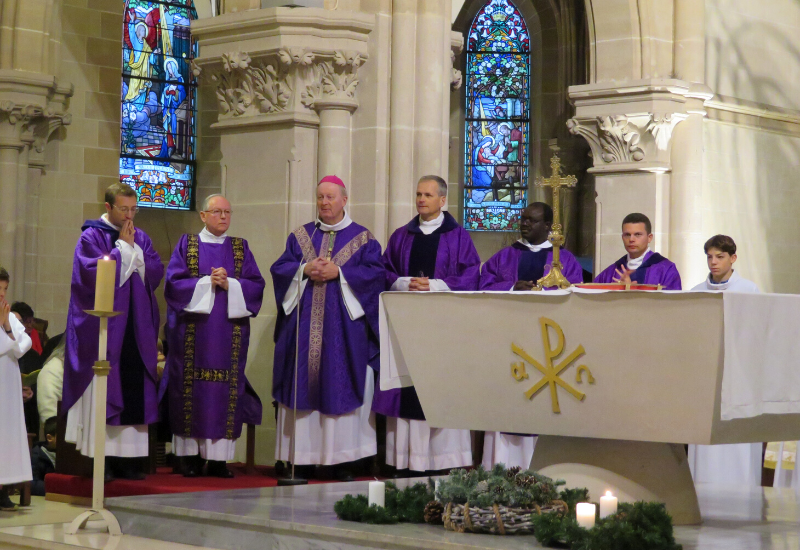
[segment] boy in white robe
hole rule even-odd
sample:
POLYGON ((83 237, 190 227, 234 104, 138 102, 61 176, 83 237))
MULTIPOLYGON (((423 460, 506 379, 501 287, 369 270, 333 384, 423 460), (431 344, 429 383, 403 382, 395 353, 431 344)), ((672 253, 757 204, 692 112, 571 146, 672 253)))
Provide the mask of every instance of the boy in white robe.
POLYGON ((12 503, 8 495, 7 485, 32 480, 32 475, 26 428, 24 418, 22 381, 18 361, 32 346, 32 341, 26 333, 25 328, 10 311, 10 305, 5 299, 10 280, 8 272, 0 267, 0 340, 0 424, 0 487, 0 511, 17 511, 17 506, 12 503))
MULTIPOLYGON (((763 444, 759 443, 744 443, 739 444, 707 445, 689 445, 689 464, 695 483, 735 484, 742 486, 761 487, 762 457, 763 444)), ((718 291, 752 293, 758 293, 759 289, 753 282, 743 278, 732 268, 737 259, 735 243, 732 238, 724 235, 716 235, 707 241, 704 246, 710 274, 704 282, 694 287, 691 291, 718 291)))

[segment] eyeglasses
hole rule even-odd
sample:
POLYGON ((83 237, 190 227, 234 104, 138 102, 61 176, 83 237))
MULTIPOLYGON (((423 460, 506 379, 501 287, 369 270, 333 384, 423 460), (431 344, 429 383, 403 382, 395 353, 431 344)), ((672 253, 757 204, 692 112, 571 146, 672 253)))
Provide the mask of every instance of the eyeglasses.
POLYGON ((232 211, 230 210, 224 210, 214 209, 216 210, 205 211, 206 213, 211 215, 217 217, 221 216, 223 213, 227 217, 231 217, 232 211))
POLYGON ((111 207, 116 209, 123 214, 129 214, 127 213, 135 214, 139 211, 139 207, 118 207, 116 204, 111 207))

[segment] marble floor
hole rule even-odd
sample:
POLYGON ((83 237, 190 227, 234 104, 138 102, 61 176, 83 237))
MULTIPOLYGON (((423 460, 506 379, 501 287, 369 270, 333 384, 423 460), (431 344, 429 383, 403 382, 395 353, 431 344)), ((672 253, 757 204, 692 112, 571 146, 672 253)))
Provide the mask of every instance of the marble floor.
MULTIPOLYGON (((116 538, 103 534, 95 528, 76 536, 64 535, 62 522, 74 515, 80 508, 35 501, 32 510, 40 518, 41 524, 31 525, 32 515, 19 515, 20 524, 11 525, 14 520, 0 514, 0 548, 34 548, 128 550, 186 550, 199 547, 227 550, 248 548, 294 550, 359 550, 368 548, 424 550, 429 549, 519 550, 538 547, 532 537, 505 537, 451 533, 442 528, 423 525, 373 526, 339 521, 332 510, 333 503, 347 493, 366 492, 367 481, 346 484, 317 485, 293 488, 284 487, 108 499, 108 506, 120 520, 125 536, 116 538), (36 512, 38 506, 50 509, 36 512)), ((701 526, 676 527, 674 534, 685 550, 800 550, 800 496, 789 489, 743 489, 725 486, 700 485, 697 489, 704 521, 701 526)))

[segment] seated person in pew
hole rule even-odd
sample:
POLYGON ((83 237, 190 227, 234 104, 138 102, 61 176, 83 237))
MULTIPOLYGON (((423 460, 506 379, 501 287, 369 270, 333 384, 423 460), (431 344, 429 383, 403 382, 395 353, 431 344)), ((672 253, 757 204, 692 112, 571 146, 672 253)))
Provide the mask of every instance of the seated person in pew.
MULTIPOLYGON (((531 290, 541 278, 549 273, 552 262, 552 244, 547 240, 553 223, 553 209, 545 203, 533 202, 521 212, 520 239, 511 246, 503 249, 492 256, 481 268, 480 290, 524 291, 531 290)), ((514 434, 498 432, 485 432, 482 465, 488 470, 498 463, 502 463, 509 467, 517 466, 523 469, 529 468, 534 451, 536 436, 523 434, 514 434)), ((562 272, 571 284, 582 283, 582 268, 574 256, 567 250, 561 248, 560 257, 562 272)))
MULTIPOLYGON (((689 445, 689 465, 695 483, 735 484, 741 486, 760 487, 762 470, 762 443, 744 443, 740 444, 706 445, 689 445)), ((752 282, 743 278, 732 268, 737 259, 736 244, 730 236, 716 235, 708 240, 704 246, 709 270, 709 274, 705 281, 692 288, 693 291, 724 291, 748 293, 759 293, 759 288, 752 282)))
POLYGON ((624 218, 622 224, 622 242, 626 249, 627 254, 608 267, 595 278, 595 283, 608 283, 617 282, 625 284, 632 283, 660 285, 666 290, 681 290, 681 279, 675 264, 660 254, 650 251, 649 246, 653 239, 652 226, 648 217, 640 213, 631 213, 624 218))
POLYGON ((57 416, 52 416, 45 421, 44 428, 45 440, 39 442, 34 445, 31 451, 31 466, 33 479, 31 483, 31 494, 35 496, 45 496, 45 475, 55 472, 56 456, 56 448, 57 416))

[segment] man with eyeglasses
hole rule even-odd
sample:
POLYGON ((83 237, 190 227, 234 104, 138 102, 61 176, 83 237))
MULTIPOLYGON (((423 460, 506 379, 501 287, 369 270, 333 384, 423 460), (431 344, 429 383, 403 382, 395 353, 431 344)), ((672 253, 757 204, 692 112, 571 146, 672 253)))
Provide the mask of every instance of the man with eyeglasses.
POLYGON ((94 308, 97 267, 99 259, 108 258, 116 261, 117 285, 114 301, 114 310, 122 314, 109 319, 107 356, 111 366, 108 383, 106 454, 109 458, 107 475, 136 480, 145 479, 134 458, 148 455, 148 425, 158 421, 157 398, 157 341, 160 318, 155 292, 164 275, 164 267, 148 236, 132 222, 138 210, 136 192, 126 184, 114 183, 105 192, 105 212, 100 219, 85 221, 74 255, 70 302, 67 320, 62 413, 68 411, 65 441, 74 442, 82 454, 92 457, 94 452, 93 401, 93 366, 98 356, 98 319, 85 312, 94 308))
POLYGON ((646 215, 639 213, 631 213, 624 218, 622 224, 622 241, 628 253, 595 277, 595 283, 608 283, 617 282, 625 284, 633 283, 659 285, 666 290, 681 290, 681 280, 676 265, 663 256, 650 250, 649 245, 653 239, 651 222, 646 215))
POLYGON ((228 235, 232 214, 230 202, 223 195, 215 194, 204 199, 200 217, 205 226, 200 233, 182 235, 174 251, 167 269, 165 296, 168 305, 167 332, 169 354, 161 389, 168 394, 170 426, 173 434, 173 451, 181 460, 182 474, 187 477, 200 476, 204 460, 208 462, 207 475, 224 478, 234 477, 225 464, 234 458, 236 440, 240 437, 243 423, 261 425, 262 403, 244 375, 249 344, 250 320, 260 311, 265 283, 246 240, 228 235))

